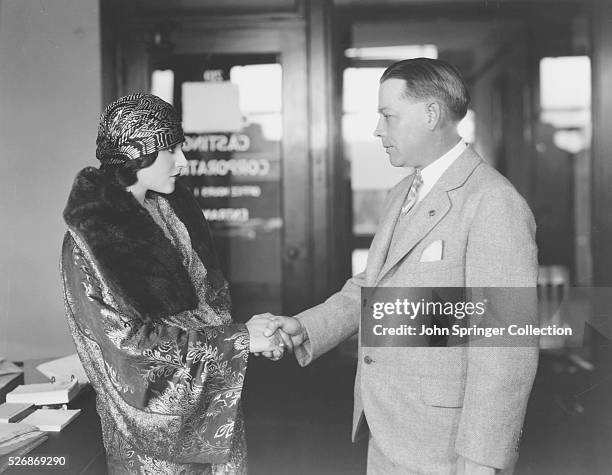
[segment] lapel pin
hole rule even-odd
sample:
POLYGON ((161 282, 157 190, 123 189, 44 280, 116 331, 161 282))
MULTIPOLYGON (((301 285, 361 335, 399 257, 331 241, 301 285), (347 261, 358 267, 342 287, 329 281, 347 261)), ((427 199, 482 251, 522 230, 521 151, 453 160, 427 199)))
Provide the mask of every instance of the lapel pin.
POLYGON ((436 212, 435 210, 429 210, 428 215, 430 216, 428 217, 432 217, 435 216, 436 212))

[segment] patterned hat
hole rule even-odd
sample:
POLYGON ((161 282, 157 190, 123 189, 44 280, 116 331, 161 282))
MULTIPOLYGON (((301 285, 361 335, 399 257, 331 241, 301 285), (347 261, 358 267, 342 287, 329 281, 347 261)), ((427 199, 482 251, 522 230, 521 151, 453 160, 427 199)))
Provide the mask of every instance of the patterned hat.
POLYGON ((123 97, 110 104, 101 116, 98 131, 96 157, 104 164, 120 164, 160 150, 168 148, 184 141, 184 137, 180 119, 172 106, 155 95, 139 93, 123 97))

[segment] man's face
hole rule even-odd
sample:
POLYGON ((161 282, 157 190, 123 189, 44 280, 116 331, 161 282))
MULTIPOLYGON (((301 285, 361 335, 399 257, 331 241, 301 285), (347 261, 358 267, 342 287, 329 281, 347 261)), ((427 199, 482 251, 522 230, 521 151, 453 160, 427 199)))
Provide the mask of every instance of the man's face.
POLYGON ((393 166, 400 167, 418 167, 423 165, 421 157, 431 139, 427 122, 426 101, 421 102, 405 97, 403 93, 406 84, 404 80, 392 78, 384 81, 379 88, 379 111, 380 117, 374 135, 380 138, 393 166))

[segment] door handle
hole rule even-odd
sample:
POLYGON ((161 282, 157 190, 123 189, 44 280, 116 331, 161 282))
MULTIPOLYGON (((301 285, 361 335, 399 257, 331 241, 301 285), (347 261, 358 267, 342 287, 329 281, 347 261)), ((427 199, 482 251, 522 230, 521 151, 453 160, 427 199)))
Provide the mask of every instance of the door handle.
POLYGON ((288 246, 285 252, 285 257, 289 260, 296 260, 300 257, 301 253, 300 249, 298 247, 294 246, 288 246))

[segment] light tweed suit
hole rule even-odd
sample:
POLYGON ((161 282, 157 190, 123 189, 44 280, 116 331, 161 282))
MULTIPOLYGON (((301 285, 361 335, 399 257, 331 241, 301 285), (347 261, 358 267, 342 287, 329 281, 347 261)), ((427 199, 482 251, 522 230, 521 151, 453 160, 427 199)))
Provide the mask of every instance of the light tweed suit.
MULTIPOLYGON (((295 350, 299 363, 303 366, 359 331, 360 291, 361 286, 418 287, 477 287, 535 287, 537 278, 537 251, 535 243, 535 224, 528 205, 509 182, 468 147, 444 173, 429 193, 410 212, 409 216, 400 218, 400 211, 412 179, 411 175, 394 187, 387 198, 384 216, 370 249, 366 271, 350 279, 341 290, 323 303, 297 316, 308 333, 308 342, 295 350), (436 239, 444 242, 443 259, 432 262, 419 262, 423 250, 436 239)), ((516 458, 523 419, 537 364, 537 348, 360 348, 354 395, 353 439, 366 418, 373 440, 387 459, 398 467, 397 473, 454 474, 458 454, 481 464, 511 471, 516 458)))

